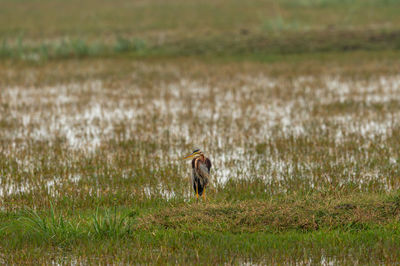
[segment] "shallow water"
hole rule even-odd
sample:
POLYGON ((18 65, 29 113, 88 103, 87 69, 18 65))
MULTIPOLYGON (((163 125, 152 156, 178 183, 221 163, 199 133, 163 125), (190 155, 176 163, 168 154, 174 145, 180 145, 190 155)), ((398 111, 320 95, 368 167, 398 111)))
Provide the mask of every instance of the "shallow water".
MULTIPOLYGON (((398 102, 400 98, 400 76, 384 76, 373 79, 346 79, 339 76, 300 76, 291 80, 283 80, 261 75, 246 75, 242 74, 233 79, 209 82, 184 78, 178 82, 167 83, 151 88, 142 87, 134 83, 118 88, 110 88, 102 80, 97 80, 42 87, 6 87, 1 92, 1 103, 5 106, 1 120, 9 126, 1 128, 0 138, 9 144, 3 147, 2 153, 6 156, 15 159, 19 167, 31 172, 38 164, 33 154, 19 155, 19 151, 25 150, 33 142, 53 143, 61 139, 65 141, 64 149, 92 154, 110 140, 122 141, 132 139, 168 145, 168 148, 157 151, 161 154, 156 169, 173 161, 179 164, 181 175, 187 177, 191 175, 189 166, 177 160, 195 147, 200 147, 213 161, 213 183, 222 187, 231 179, 259 178, 266 182, 277 181, 283 182, 297 178, 308 178, 311 186, 317 186, 316 180, 333 178, 322 170, 315 175, 318 164, 306 157, 293 161, 293 154, 281 154, 275 142, 293 139, 317 139, 324 134, 334 143, 321 147, 328 154, 336 154, 336 159, 330 162, 331 167, 345 166, 339 169, 340 183, 355 182, 361 187, 370 181, 381 183, 386 190, 398 189, 398 183, 387 181, 393 177, 381 171, 380 166, 370 166, 360 171, 355 169, 368 162, 371 155, 367 149, 372 145, 387 148, 389 167, 396 167, 398 152, 387 145, 386 140, 394 135, 400 127, 400 110, 398 102), (352 149, 347 153, 334 148, 349 142, 357 144, 359 151, 352 149), (256 145, 269 144, 257 152, 256 145)), ((31 184, 13 181, 9 173, 3 170, 1 195, 32 192, 31 184)), ((50 194, 57 193, 55 187, 64 182, 79 182, 75 177, 59 178, 55 176, 52 180, 47 178, 37 182, 48 188, 50 194)), ((154 189, 165 198, 173 198, 174 192, 166 189, 150 187, 144 193, 149 197, 154 189)))

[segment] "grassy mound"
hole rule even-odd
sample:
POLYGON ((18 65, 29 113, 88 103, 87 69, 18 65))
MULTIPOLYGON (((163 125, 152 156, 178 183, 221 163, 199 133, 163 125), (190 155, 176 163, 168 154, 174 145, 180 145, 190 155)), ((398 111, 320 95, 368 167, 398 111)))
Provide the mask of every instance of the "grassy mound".
POLYGON ((329 229, 365 229, 373 225, 383 225, 397 221, 400 210, 400 199, 397 195, 385 198, 365 196, 336 199, 332 196, 324 197, 320 195, 304 199, 291 199, 267 202, 254 200, 234 203, 186 204, 162 210, 140 218, 139 228, 148 229, 155 227, 170 229, 180 229, 201 230, 238 233, 243 232, 279 232, 291 230, 310 231, 322 228, 329 229))

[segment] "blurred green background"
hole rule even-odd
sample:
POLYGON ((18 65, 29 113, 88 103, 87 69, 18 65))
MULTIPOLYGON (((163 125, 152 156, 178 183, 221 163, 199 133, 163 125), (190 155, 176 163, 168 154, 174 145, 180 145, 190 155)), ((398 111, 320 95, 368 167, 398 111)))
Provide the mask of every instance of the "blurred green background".
POLYGON ((226 0, 183 1, 179 0, 162 1, 156 0, 138 1, 118 0, 114 1, 104 0, 69 1, 51 0, 0 0, 0 56, 4 58, 21 58, 29 60, 93 56, 107 56, 123 53, 128 53, 138 56, 176 56, 199 55, 223 56, 258 54, 277 54, 361 50, 400 50, 400 0, 282 0, 274 1, 252 0, 248 1, 226 0))

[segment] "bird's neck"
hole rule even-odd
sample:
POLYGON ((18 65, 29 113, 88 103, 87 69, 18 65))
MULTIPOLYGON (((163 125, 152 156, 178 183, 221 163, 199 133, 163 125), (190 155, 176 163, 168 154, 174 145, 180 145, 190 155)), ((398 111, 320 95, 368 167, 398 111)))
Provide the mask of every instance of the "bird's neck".
POLYGON ((205 163, 205 157, 202 153, 200 156, 193 160, 194 164, 194 168, 196 169, 198 168, 198 164, 199 162, 204 163, 205 163))
POLYGON ((205 161, 205 157, 202 153, 200 156, 193 159, 192 162, 192 167, 195 168, 197 164, 197 162, 201 161, 203 164, 205 161))

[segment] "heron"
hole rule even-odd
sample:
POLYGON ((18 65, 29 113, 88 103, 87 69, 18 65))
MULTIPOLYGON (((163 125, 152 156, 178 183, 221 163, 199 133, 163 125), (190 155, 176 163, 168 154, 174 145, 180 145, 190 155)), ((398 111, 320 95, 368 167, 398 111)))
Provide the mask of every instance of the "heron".
POLYGON ((196 198, 198 201, 199 196, 203 196, 203 199, 206 200, 205 193, 206 188, 209 182, 210 176, 210 170, 212 165, 210 159, 204 156, 204 155, 200 149, 195 149, 192 153, 182 159, 188 159, 193 158, 192 163, 192 182, 193 188, 196 194, 196 198))

